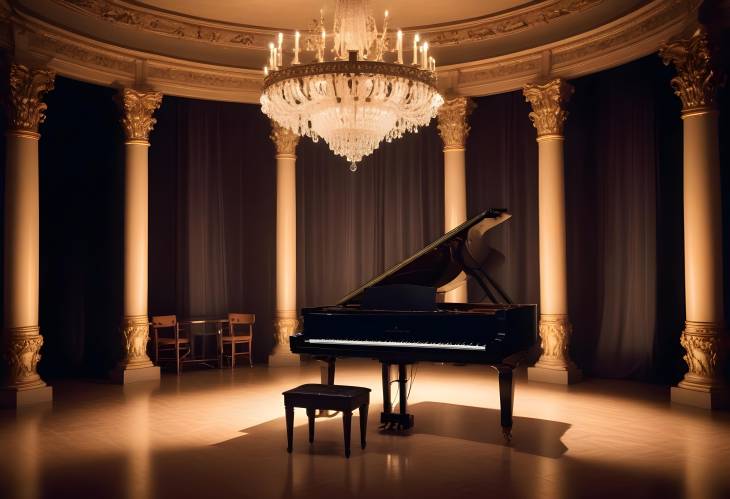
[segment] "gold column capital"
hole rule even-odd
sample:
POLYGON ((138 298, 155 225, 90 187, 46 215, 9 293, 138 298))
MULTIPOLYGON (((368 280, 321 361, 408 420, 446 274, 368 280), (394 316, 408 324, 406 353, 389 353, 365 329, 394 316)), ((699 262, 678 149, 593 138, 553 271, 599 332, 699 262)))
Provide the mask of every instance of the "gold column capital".
POLYGON ((476 106, 472 99, 465 97, 454 97, 445 101, 438 111, 438 121, 437 126, 444 145, 444 151, 464 149, 470 129, 468 122, 468 117, 476 106))
POLYGON ((132 143, 149 144, 149 134, 157 121, 153 116, 154 111, 159 108, 162 100, 162 93, 153 91, 141 91, 129 88, 123 88, 115 97, 123 113, 121 120, 122 125, 124 129, 127 143, 132 143))
POLYGON ((10 67, 9 89, 10 99, 8 109, 9 131, 18 133, 37 139, 39 124, 44 122, 47 105, 41 101, 45 94, 54 89, 55 72, 49 70, 33 68, 20 64, 12 63, 10 67))
POLYGON ((683 116, 691 114, 695 114, 716 108, 717 89, 724 84, 724 79, 713 65, 712 53, 707 32, 701 24, 689 37, 676 38, 664 44, 659 50, 659 54, 665 65, 673 64, 677 72, 677 76, 671 79, 671 85, 675 94, 681 99, 683 116))
POLYGON ((300 136, 289 129, 281 126, 275 121, 271 119, 271 124, 272 128, 269 136, 276 148, 277 156, 290 156, 294 157, 296 153, 296 148, 300 140, 300 136))
POLYGON ((562 137, 564 124, 568 114, 565 110, 565 106, 574 91, 574 87, 560 77, 544 83, 526 84, 523 88, 523 94, 532 107, 529 117, 537 131, 538 137, 553 136, 562 137))

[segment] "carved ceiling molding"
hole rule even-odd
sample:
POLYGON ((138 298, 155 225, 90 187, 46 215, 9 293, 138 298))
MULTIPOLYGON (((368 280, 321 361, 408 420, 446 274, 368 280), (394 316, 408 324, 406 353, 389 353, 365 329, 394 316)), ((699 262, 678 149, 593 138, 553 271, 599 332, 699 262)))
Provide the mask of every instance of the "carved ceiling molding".
POLYGON ((535 27, 550 23, 567 16, 585 11, 601 4, 606 0, 550 0, 541 2, 468 22, 457 22, 444 27, 432 28, 424 27, 419 29, 431 46, 445 46, 484 41, 519 32, 535 27))
POLYGON ((276 30, 262 29, 258 30, 230 24, 211 22, 205 22, 183 15, 178 15, 156 9, 146 7, 121 0, 52 0, 53 2, 77 12, 111 23, 164 36, 221 45, 241 47, 255 47, 266 48, 276 30))
POLYGON ((46 66, 61 75, 106 86, 127 87, 141 86, 164 94, 195 98, 249 103, 258 102, 263 82, 261 71, 219 66, 180 60, 114 46, 78 35, 26 16, 15 14, 12 19, 15 57, 46 60, 46 66))
POLYGON ((697 9, 701 2, 697 0, 656 0, 623 17, 596 29, 564 40, 521 52, 477 62, 439 67, 439 79, 442 73, 457 72, 454 85, 457 93, 472 96, 492 94, 515 90, 531 82, 557 77, 574 78, 620 65, 652 53, 670 38, 684 31, 686 27, 696 23, 697 9))
MULTIPOLYGON (((503 56, 466 63, 440 67, 438 73, 440 89, 453 95, 480 96, 516 90, 528 83, 559 77, 570 79, 619 65, 654 52, 664 43, 695 23, 698 0, 654 0, 644 6, 604 26, 558 42, 503 56)), ((140 86, 169 95, 235 102, 258 103, 264 78, 259 70, 206 64, 149 53, 109 44, 59 28, 24 12, 15 11, 10 18, 15 56, 47 60, 47 67, 63 76, 108 86, 140 86)))
MULTIPOLYGON (((199 19, 181 14, 176 14, 122 0, 51 0, 57 4, 74 11, 107 22, 164 36, 226 46, 245 47, 266 49, 273 35, 282 30, 276 27, 256 28, 233 24, 199 19)), ((607 0, 544 0, 476 19, 461 21, 435 26, 421 26, 405 29, 406 33, 418 31, 428 35, 429 44, 434 47, 484 41, 512 34, 549 23, 573 14, 580 13, 604 3, 607 0)))

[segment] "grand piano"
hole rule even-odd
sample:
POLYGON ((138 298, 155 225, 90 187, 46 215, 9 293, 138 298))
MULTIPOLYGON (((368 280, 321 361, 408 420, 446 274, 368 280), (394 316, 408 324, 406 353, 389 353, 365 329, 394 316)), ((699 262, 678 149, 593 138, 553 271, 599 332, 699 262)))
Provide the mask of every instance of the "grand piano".
POLYGON ((524 357, 536 338, 536 306, 512 304, 508 296, 489 274, 489 263, 496 253, 485 241, 485 233, 509 219, 510 215, 503 209, 490 209, 467 221, 341 299, 337 305, 302 309, 302 329, 290 337, 291 352, 309 354, 325 363, 324 382, 334 384, 336 357, 360 357, 376 359, 382 363, 383 405, 380 424, 389 429, 408 429, 414 425, 414 417, 407 412, 408 366, 420 362, 488 364, 498 372, 501 412, 501 426, 506 439, 511 439, 513 394, 513 370, 524 357), (445 303, 442 298, 445 293, 465 283, 469 277, 480 284, 488 303, 445 303), (391 401, 391 384, 398 381, 399 397, 399 411, 394 413, 391 401), (393 366, 397 366, 398 378, 392 381, 393 366))

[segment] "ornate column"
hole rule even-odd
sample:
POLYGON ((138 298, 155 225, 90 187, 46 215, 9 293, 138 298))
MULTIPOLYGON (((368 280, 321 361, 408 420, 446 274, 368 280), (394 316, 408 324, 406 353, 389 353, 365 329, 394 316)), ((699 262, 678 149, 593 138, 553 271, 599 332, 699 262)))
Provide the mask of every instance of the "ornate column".
MULTIPOLYGON (((469 97, 456 97, 447 100, 440 108, 438 114, 438 127, 444 146, 444 232, 448 232, 467 220, 466 195, 465 148, 470 127, 468 123, 468 117, 476 106, 469 97)), ((446 293, 445 301, 467 303, 467 288, 465 284, 446 293)))
POLYGON ((713 67, 707 34, 701 25, 691 36, 669 42, 661 48, 660 54, 665 64, 674 64, 678 74, 671 82, 677 96, 681 99, 684 134, 683 174, 684 192, 684 243, 685 265, 686 319, 680 342, 686 353, 684 357, 689 369, 680 383, 671 390, 671 401, 711 409, 727 405, 728 401, 727 387, 723 384, 721 367, 728 339, 725 330, 723 307, 723 268, 718 116, 716 95, 721 79, 713 67))
POLYGON ((10 71, 5 186, 4 281, 4 356, 7 361, 7 376, 0 391, 0 404, 7 407, 15 407, 52 400, 52 388, 41 379, 37 371, 43 339, 40 333, 38 317, 39 297, 39 171, 38 158, 39 124, 45 120, 44 112, 47 106, 42 101, 43 95, 54 88, 55 73, 41 69, 34 69, 18 64, 11 64, 10 71))
POLYGON ((580 380, 581 373, 569 358, 568 348, 572 329, 568 314, 567 292, 565 202, 563 142, 563 127, 567 114, 564 107, 573 91, 573 87, 563 80, 558 78, 543 84, 528 84, 522 90, 533 111, 528 115, 537 130, 537 139, 539 151, 539 252, 540 274, 540 308, 539 331, 541 342, 542 354, 535 366, 528 369, 528 379, 559 384, 570 384, 580 380))
POLYGON ((270 136, 276 147, 277 179, 276 258, 276 316, 275 321, 276 347, 269 360, 269 366, 298 365, 300 357, 291 353, 289 347, 289 336, 294 333, 298 325, 298 315, 296 299, 297 284, 296 269, 296 150, 299 140, 298 135, 272 121, 272 130, 270 136))
POLYGON ((121 121, 125 134, 125 197, 124 220, 124 300, 122 326, 124 357, 111 376, 120 383, 160 379, 159 367, 153 365, 147 354, 147 346, 149 334, 148 301, 148 160, 149 134, 156 122, 152 115, 159 108, 162 98, 162 93, 125 88, 116 96, 123 113, 121 121))

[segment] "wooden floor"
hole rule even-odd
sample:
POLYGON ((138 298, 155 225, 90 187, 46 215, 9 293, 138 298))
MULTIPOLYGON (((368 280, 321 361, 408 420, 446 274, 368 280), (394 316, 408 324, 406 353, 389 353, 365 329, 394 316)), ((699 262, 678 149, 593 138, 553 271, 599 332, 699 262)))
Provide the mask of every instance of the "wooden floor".
MULTIPOLYGON (((282 391, 302 383, 319 381, 317 365, 289 368, 243 367, 235 370, 186 372, 180 377, 164 374, 160 386, 121 386, 85 381, 67 381, 54 384, 54 408, 16 412, 0 411, 0 497, 29 499, 44 497, 95 498, 170 498, 249 497, 253 498, 376 497, 431 498, 476 497, 564 498, 639 497, 712 499, 730 496, 730 416, 669 405, 667 388, 630 382, 590 380, 569 388, 517 381, 513 443, 504 445, 499 424, 496 374, 486 367, 419 365, 410 397, 416 427, 406 435, 380 434, 377 425, 381 404, 379 365, 375 362, 340 361, 336 382, 373 388, 367 450, 354 446, 350 460, 343 458, 341 417, 317 419, 315 445, 308 445, 304 410, 296 412, 293 455, 287 454, 282 391)), ((358 442, 357 420, 353 420, 353 443, 358 442)))

